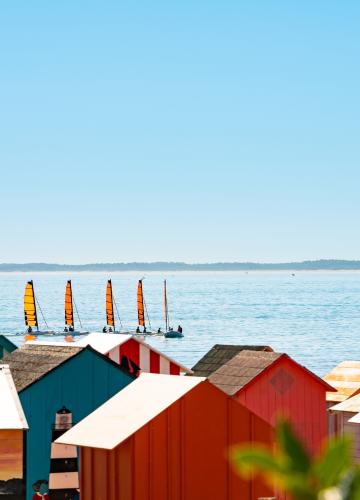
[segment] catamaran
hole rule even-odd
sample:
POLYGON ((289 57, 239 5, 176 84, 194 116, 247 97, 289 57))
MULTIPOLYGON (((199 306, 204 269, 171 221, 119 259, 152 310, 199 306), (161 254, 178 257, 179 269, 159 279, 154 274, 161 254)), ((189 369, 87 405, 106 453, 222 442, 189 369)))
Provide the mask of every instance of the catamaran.
POLYGON ((116 302, 113 296, 112 283, 110 278, 107 282, 106 293, 106 325, 103 329, 103 333, 129 333, 125 332, 116 331, 114 310, 116 310, 117 316, 122 329, 122 324, 118 310, 116 302))
POLYGON ((24 315, 25 319, 26 331, 27 336, 50 335, 54 335, 55 332, 49 329, 48 325, 35 295, 33 282, 32 280, 27 282, 25 289, 24 298, 24 315), (37 303, 42 316, 42 317, 46 326, 47 330, 40 330, 38 321, 37 312, 37 303))
POLYGON ((90 332, 84 331, 75 330, 74 315, 74 308, 75 308, 81 329, 83 328, 77 308, 73 297, 71 280, 68 280, 66 285, 65 296, 65 322, 64 333, 68 333, 70 335, 83 335, 90 332))
POLYGON ((184 336, 182 332, 182 327, 179 325, 178 329, 175 331, 171 326, 170 328, 169 319, 168 305, 167 294, 167 287, 166 280, 164 280, 164 312, 165 326, 165 330, 164 337, 169 338, 181 338, 184 336))
POLYGON ((138 326, 136 330, 136 334, 149 335, 155 335, 151 330, 151 324, 150 319, 148 314, 144 297, 143 292, 142 279, 138 280, 137 296, 137 300, 138 320, 138 326), (145 320, 145 313, 146 313, 150 330, 148 331, 146 327, 145 320), (140 329, 141 325, 143 327, 143 331, 141 333, 140 329))

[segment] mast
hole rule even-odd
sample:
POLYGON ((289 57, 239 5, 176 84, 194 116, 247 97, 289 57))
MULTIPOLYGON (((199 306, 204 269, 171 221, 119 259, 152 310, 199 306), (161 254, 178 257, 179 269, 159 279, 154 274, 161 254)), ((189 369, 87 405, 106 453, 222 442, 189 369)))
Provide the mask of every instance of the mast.
POLYGON ((33 280, 31 280, 31 284, 33 295, 34 310, 35 320, 35 325, 37 329, 38 332, 39 330, 38 321, 37 317, 37 313, 36 304, 35 295, 33 283, 33 280))
POLYGON ((114 304, 111 279, 109 279, 107 283, 106 298, 106 316, 107 326, 112 326, 114 329, 115 332, 115 321, 114 308, 114 304))
POLYGON ((167 291, 166 280, 164 280, 164 309, 165 327, 165 332, 169 331, 168 330, 169 323, 168 316, 168 310, 167 295, 167 291))

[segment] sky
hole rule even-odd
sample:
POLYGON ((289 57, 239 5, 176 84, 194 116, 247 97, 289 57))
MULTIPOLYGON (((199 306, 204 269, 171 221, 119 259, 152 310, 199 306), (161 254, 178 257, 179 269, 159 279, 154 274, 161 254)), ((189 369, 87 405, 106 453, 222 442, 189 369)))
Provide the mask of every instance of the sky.
POLYGON ((1 231, 0 262, 47 262, 70 263, 147 261, 179 261, 194 262, 239 261, 275 262, 325 258, 360 259, 360 160, 359 146, 360 128, 359 2, 254 0, 242 1, 94 1, 2 0, 0 8, 0 191, 1 231))

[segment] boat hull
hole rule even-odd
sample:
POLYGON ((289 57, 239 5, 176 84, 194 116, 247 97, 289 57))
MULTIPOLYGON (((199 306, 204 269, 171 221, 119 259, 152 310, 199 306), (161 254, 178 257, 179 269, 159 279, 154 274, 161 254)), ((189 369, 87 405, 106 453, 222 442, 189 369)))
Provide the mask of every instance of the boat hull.
POLYGON ((182 338, 184 337, 183 333, 182 333, 175 331, 169 331, 165 333, 164 332, 164 337, 167 338, 182 338))

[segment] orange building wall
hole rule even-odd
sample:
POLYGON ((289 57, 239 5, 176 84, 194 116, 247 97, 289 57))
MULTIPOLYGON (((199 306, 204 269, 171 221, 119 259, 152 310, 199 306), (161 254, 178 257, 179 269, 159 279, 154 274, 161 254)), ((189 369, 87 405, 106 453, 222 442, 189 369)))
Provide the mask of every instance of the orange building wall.
POLYGON ((281 358, 279 362, 275 363, 259 377, 238 393, 236 398, 245 406, 269 423, 274 426, 279 417, 283 416, 289 419, 298 435, 303 438, 309 450, 315 453, 319 450, 327 436, 327 421, 325 388, 294 363, 287 358, 281 358), (274 376, 278 383, 274 383, 274 376))
POLYGON ((4 481, 15 478, 19 479, 23 478, 23 430, 0 430, 0 480, 4 481))
POLYGON ((205 381, 155 418, 126 441, 113 450, 109 451, 87 448, 81 449, 81 500, 255 500, 260 496, 272 496, 272 492, 262 482, 259 478, 251 482, 242 481, 233 471, 227 459, 227 449, 233 444, 256 441, 272 446, 272 428, 239 404, 205 381))

